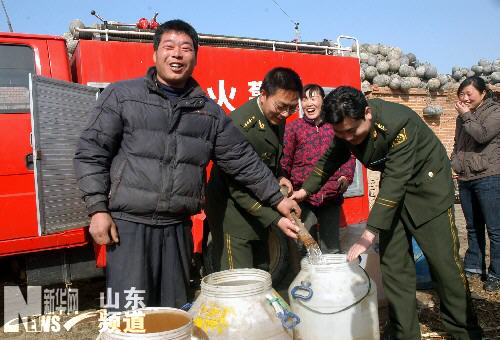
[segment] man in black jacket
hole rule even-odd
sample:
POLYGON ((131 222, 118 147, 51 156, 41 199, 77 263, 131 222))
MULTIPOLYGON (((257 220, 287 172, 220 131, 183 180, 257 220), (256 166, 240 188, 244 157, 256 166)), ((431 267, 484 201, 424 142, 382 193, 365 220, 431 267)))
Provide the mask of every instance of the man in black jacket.
MULTIPOLYGON (((191 250, 191 216, 200 210, 203 198, 202 191, 205 180, 205 168, 211 159, 241 184, 246 186, 259 198, 287 216, 294 210, 300 211, 296 203, 280 194, 278 182, 232 122, 214 102, 206 97, 199 85, 191 76, 196 64, 198 37, 193 27, 180 20, 172 20, 161 25, 155 33, 153 58, 155 65, 149 69, 146 77, 116 83, 107 87, 99 97, 96 108, 78 143, 74 163, 79 185, 91 219, 89 231, 96 243, 108 245, 106 274, 108 299, 110 310, 121 310, 146 306, 164 306, 179 307, 187 301, 187 287, 191 250)), ((296 226, 291 223, 284 232, 296 232, 296 226)))

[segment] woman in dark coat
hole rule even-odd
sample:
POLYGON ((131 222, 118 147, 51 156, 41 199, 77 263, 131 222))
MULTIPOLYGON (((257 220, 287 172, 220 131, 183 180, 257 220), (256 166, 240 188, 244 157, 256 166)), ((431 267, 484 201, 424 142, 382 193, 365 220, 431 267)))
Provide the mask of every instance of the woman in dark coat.
POLYGON ((500 105, 494 101, 483 79, 474 75, 464 80, 459 87, 457 93, 459 99, 455 106, 458 113, 456 124, 455 141, 454 148, 451 156, 452 168, 457 173, 461 203, 467 224, 468 246, 464 261, 466 274, 470 277, 476 275, 487 279, 483 288, 488 291, 500 291, 500 105), (490 240, 490 265, 487 272, 485 255, 486 245, 486 230, 490 240))

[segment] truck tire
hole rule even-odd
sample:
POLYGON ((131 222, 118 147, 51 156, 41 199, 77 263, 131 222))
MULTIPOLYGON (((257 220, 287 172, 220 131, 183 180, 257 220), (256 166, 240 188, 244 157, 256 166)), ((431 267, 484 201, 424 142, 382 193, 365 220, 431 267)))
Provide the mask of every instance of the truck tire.
MULTIPOLYGON (((277 227, 273 226, 270 230, 268 243, 270 259, 270 273, 272 278, 273 286, 274 286, 280 283, 286 275, 288 271, 288 242, 286 237, 277 227)), ((206 237, 206 241, 203 242, 203 274, 204 276, 212 273, 216 270, 213 261, 213 244, 211 235, 209 232, 206 237)))
POLYGON ((270 259, 270 265, 269 270, 271 274, 272 278, 273 286, 278 285, 285 277, 289 270, 289 262, 288 239, 278 227, 272 226, 270 230, 268 242, 269 253, 270 259))

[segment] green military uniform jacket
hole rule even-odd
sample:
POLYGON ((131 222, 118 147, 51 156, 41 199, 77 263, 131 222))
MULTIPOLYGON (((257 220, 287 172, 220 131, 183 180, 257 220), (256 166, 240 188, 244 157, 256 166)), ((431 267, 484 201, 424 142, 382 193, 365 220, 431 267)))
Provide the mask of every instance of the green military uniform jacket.
POLYGON ((367 101, 372 110, 372 124, 369 136, 359 145, 351 145, 345 141, 335 138, 327 151, 317 163, 313 172, 302 186, 309 193, 316 192, 335 170, 348 159, 349 150, 369 169, 381 172, 379 192, 369 216, 367 224, 369 229, 389 230, 399 217, 397 213, 399 207, 404 205, 417 227, 439 215, 454 204, 454 191, 450 164, 445 148, 433 132, 414 111, 403 105, 384 101, 380 99, 372 99, 367 101))
MULTIPOLYGON (((211 228, 223 228, 223 232, 243 239, 252 240, 260 239, 267 228, 280 218, 280 214, 270 207, 264 205, 244 187, 240 185, 225 174, 214 163, 206 190, 207 204, 205 209, 211 228)), ((283 147, 284 123, 272 128, 259 107, 257 102, 258 98, 254 98, 239 108, 232 112, 231 117, 234 123, 245 136, 262 160, 278 178, 280 171, 280 162, 283 147)))

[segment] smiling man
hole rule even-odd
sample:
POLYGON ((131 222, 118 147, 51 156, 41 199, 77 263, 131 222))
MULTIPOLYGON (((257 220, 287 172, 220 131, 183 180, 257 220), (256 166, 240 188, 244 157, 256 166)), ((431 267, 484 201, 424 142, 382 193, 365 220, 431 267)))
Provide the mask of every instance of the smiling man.
POLYGON ((78 182, 91 219, 89 231, 95 242, 107 246, 106 284, 112 301, 117 303, 107 307, 112 310, 124 310, 132 305, 131 301, 139 301, 138 306, 160 306, 179 307, 187 302, 187 287, 192 246, 190 216, 199 212, 203 201, 205 169, 211 159, 240 185, 264 202, 290 217, 290 211, 299 209, 295 202, 281 195, 278 181, 220 107, 205 95, 202 89, 191 76, 197 62, 198 36, 193 27, 181 20, 173 20, 160 25, 155 34, 153 58, 155 65, 149 69, 145 77, 111 84, 100 94, 95 110, 79 140, 74 161, 78 182))
MULTIPOLYGON (((207 189, 207 196, 208 202, 206 211, 212 235, 214 254, 213 263, 214 269, 259 268, 265 270, 269 269, 269 257, 267 243, 269 228, 275 224, 284 234, 293 238, 297 237, 293 231, 297 227, 288 220, 283 218, 272 209, 266 206, 253 194, 230 178, 220 167, 213 167, 207 189)), ((283 137, 286 118, 297 111, 299 98, 302 92, 302 83, 296 72, 288 68, 277 67, 273 69, 266 74, 261 86, 260 95, 232 112, 231 118, 250 143, 261 159, 277 178, 281 172, 280 164, 283 148, 283 137)), ((291 183, 282 177, 279 182, 288 186, 291 192, 291 183)))

